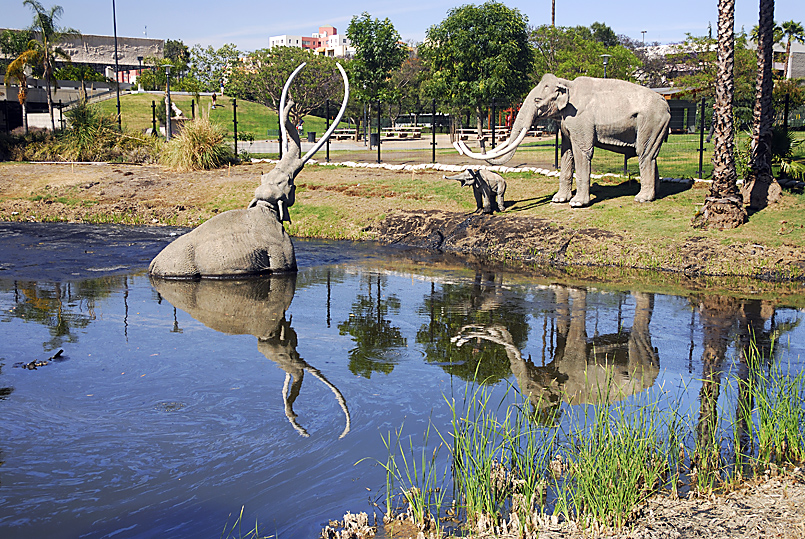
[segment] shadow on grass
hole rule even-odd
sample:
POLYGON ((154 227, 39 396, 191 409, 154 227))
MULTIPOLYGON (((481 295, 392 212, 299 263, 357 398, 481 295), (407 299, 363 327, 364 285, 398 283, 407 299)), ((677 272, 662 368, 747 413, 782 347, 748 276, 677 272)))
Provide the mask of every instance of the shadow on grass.
POLYGON ((553 196, 552 194, 541 197, 538 197, 514 201, 505 202, 506 211, 514 213, 515 212, 526 211, 550 203, 553 196))
MULTIPOLYGON (((590 188, 591 200, 591 205, 605 200, 626 197, 634 197, 640 192, 640 184, 637 180, 631 179, 615 185, 602 185, 598 183, 592 184, 590 188)), ((666 182, 660 184, 656 198, 657 200, 676 195, 691 189, 691 184, 671 183, 666 182)))

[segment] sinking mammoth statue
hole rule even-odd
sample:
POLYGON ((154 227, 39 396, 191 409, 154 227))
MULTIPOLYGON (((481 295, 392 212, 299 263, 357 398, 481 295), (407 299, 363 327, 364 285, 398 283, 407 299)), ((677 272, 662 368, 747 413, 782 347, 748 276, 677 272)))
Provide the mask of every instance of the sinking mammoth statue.
POLYGON ((335 129, 344 113, 349 97, 348 79, 341 65, 337 64, 344 82, 344 101, 331 127, 313 148, 301 157, 301 144, 297 131, 287 118, 293 102, 287 100, 288 89, 299 71, 304 67, 304 62, 291 75, 284 86, 280 102, 281 122, 281 141, 287 148, 281 161, 269 172, 261 176, 261 183, 247 208, 227 211, 209 220, 165 247, 151 262, 148 270, 151 275, 168 279, 189 279, 239 277, 296 271, 297 267, 293 245, 283 226, 284 221, 290 221, 288 209, 296 201, 294 180, 305 164, 325 143, 335 129))
POLYGON ((503 164, 510 160, 536 118, 551 118, 559 121, 562 138, 559 189, 552 201, 558 203, 569 202, 571 207, 587 206, 590 202, 590 182, 591 162, 595 147, 632 157, 638 157, 641 182, 641 189, 634 199, 640 203, 655 200, 660 181, 656 162, 661 146, 667 135, 671 116, 669 106, 659 94, 647 88, 621 80, 579 77, 572 81, 546 74, 527 96, 517 116, 507 141, 490 152, 480 154, 471 152, 461 140, 453 143, 459 153, 495 164, 503 164), (577 180, 576 194, 571 199, 574 168, 577 180))
POLYGON ((298 421, 292 406, 299 395, 305 372, 309 373, 330 389, 346 418, 346 425, 338 438, 346 437, 351 427, 351 418, 344 396, 320 371, 306 362, 297 351, 297 335, 285 316, 294 296, 296 281, 296 273, 265 276, 258 279, 228 280, 169 280, 152 278, 152 284, 158 293, 173 306, 186 312, 192 317, 215 331, 232 335, 252 335, 257 337, 257 350, 286 373, 282 391, 282 398, 286 417, 296 431, 304 437, 309 437, 308 432, 298 421))

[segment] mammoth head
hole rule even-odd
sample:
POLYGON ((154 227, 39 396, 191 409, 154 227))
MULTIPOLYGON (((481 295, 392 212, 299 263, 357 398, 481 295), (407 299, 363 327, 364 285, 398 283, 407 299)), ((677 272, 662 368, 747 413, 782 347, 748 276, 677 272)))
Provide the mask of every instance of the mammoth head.
POLYGON ((569 88, 565 80, 557 77, 551 74, 545 74, 535 88, 528 95, 526 102, 533 102, 535 108, 531 111, 532 115, 532 121, 534 116, 543 117, 553 117, 558 115, 569 103, 569 88))
POLYGON ((254 197, 249 204, 248 209, 261 204, 274 209, 280 221, 290 221, 288 209, 295 201, 295 189, 294 180, 305 164, 326 142, 337 127, 345 111, 349 96, 349 85, 347 76, 340 63, 336 64, 342 76, 344 83, 344 97, 342 105, 336 117, 328 130, 315 145, 302 157, 301 142, 297 131, 287 117, 294 102, 288 99, 288 91, 292 82, 296 76, 307 63, 302 63, 291 75, 285 84, 281 95, 280 106, 280 125, 281 129, 280 144, 284 145, 285 151, 281 160, 271 171, 261 176, 261 185, 256 189, 254 197))

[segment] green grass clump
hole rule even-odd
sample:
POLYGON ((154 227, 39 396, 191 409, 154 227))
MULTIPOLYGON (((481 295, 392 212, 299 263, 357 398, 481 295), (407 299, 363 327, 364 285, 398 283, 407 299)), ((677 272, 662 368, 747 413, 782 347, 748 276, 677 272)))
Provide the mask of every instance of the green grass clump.
POLYGON ((166 144, 159 161, 164 165, 180 171, 212 169, 234 161, 234 156, 231 149, 223 143, 224 134, 222 129, 205 118, 201 117, 184 124, 179 135, 175 136, 166 144))

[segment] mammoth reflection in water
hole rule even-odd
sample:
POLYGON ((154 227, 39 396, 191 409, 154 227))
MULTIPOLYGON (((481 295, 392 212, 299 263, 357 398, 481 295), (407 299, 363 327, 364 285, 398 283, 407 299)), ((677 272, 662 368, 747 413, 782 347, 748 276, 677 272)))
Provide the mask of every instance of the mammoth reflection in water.
POLYGON ((209 328, 229 335, 250 334, 258 338, 258 350, 270 360, 276 363, 286 374, 282 395, 286 416, 295 429, 303 436, 310 436, 299 423, 293 409, 293 404, 298 396, 306 371, 324 383, 334 394, 346 417, 346 426, 339 437, 343 438, 350 430, 351 419, 345 399, 341 393, 320 371, 303 360, 297 351, 297 336, 285 314, 294 296, 297 274, 267 276, 260 279, 215 281, 211 280, 190 281, 151 279, 152 284, 159 294, 174 306, 186 312, 209 328))
POLYGON ((467 325, 451 340, 459 347, 473 339, 482 339, 502 345, 505 349, 512 371, 523 394, 527 395, 537 411, 549 417, 562 400, 570 404, 612 402, 623 399, 651 387, 659 374, 659 359, 656 349, 652 347, 649 330, 654 300, 653 294, 635 292, 635 314, 632 328, 615 333, 588 338, 586 326, 586 290, 556 286, 557 338, 554 356, 548 365, 536 366, 530 358, 524 358, 507 328, 500 325, 467 325))

